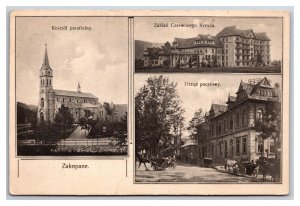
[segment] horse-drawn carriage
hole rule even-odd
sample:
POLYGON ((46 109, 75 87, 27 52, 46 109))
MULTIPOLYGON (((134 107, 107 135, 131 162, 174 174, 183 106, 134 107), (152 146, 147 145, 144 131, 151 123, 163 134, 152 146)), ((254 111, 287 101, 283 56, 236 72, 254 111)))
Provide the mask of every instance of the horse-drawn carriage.
POLYGON ((255 178, 260 174, 261 174, 263 178, 262 180, 265 181, 267 180, 267 175, 269 176, 271 181, 276 181, 279 179, 280 169, 280 163, 279 161, 274 159, 274 158, 269 159, 265 157, 261 157, 255 162, 257 163, 251 162, 243 162, 236 160, 227 160, 226 163, 225 163, 229 173, 232 174, 238 175, 245 176, 247 175, 252 177, 255 178))
POLYGON ((144 157, 138 153, 137 154, 137 159, 139 162, 139 168, 143 163, 147 171, 148 169, 146 163, 149 163, 153 170, 158 171, 163 170, 169 167, 171 168, 175 168, 176 164, 176 163, 175 159, 174 159, 169 156, 165 158, 161 156, 156 157, 152 157, 148 158, 144 157))
POLYGON ((256 178, 258 174, 258 165, 255 164, 250 162, 243 162, 236 160, 227 160, 225 164, 227 165, 225 166, 228 170, 228 173, 242 176, 246 176, 246 175, 250 176, 254 178, 256 178))

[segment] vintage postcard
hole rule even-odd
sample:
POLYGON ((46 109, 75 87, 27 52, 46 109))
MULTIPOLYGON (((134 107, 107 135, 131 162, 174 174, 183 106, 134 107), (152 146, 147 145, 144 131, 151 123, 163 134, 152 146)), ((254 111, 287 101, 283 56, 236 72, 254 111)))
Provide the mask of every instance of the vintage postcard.
POLYGON ((47 10, 24 11, 18 10, 10 13, 10 78, 9 173, 9 187, 11 195, 284 195, 289 193, 289 74, 290 24, 289 13, 285 11, 157 11, 153 10, 137 11, 122 10, 108 11, 77 11, 47 10))

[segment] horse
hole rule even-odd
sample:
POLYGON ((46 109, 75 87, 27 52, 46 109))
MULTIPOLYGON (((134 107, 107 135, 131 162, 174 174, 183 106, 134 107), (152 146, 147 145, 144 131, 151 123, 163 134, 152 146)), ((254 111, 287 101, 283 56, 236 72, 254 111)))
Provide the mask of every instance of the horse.
POLYGON ((146 163, 150 163, 152 162, 147 159, 143 157, 142 156, 141 154, 137 153, 137 155, 136 155, 139 162, 139 164, 138 168, 140 168, 141 164, 145 164, 144 165, 146 169, 147 171, 148 169, 146 165, 146 163))
POLYGON ((266 177, 268 173, 271 177, 271 181, 276 181, 278 175, 278 171, 279 163, 274 159, 259 159, 257 162, 257 163, 259 166, 259 170, 262 174, 263 176, 263 181, 266 181, 267 178, 266 177))

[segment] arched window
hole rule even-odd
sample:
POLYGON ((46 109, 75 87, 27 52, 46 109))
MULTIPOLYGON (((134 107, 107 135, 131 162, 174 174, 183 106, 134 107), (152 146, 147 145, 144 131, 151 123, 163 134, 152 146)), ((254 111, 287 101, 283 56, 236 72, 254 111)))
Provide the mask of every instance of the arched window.
POLYGON ((240 114, 238 112, 236 115, 236 127, 239 127, 240 119, 240 114))
POLYGON ((50 81, 49 85, 51 86, 51 79, 48 81, 50 81))
POLYGON ((247 120, 246 119, 246 112, 247 111, 243 110, 242 115, 242 124, 243 126, 246 125, 247 120))
POLYGON ((44 115, 42 111, 40 114, 40 121, 43 122, 44 120, 44 115))
POLYGON ((230 119, 230 129, 233 129, 233 116, 231 116, 230 119))
POLYGON ((258 109, 257 111, 257 115, 256 116, 257 120, 260 120, 261 122, 263 115, 263 110, 262 109, 258 109))
POLYGON ((42 85, 42 79, 41 81, 41 87, 42 85))
POLYGON ((44 79, 42 79, 42 84, 44 87, 44 79))
POLYGON ((225 153, 224 151, 225 158, 229 157, 228 156, 228 148, 227 141, 225 141, 224 148, 225 153))
POLYGON ((240 153, 240 138, 237 138, 236 141, 236 154, 239 155, 240 153))
POLYGON ((229 144, 230 144, 231 157, 235 156, 234 155, 234 149, 233 140, 231 139, 229 144))
POLYGON ((44 98, 41 98, 41 107, 44 107, 44 98))

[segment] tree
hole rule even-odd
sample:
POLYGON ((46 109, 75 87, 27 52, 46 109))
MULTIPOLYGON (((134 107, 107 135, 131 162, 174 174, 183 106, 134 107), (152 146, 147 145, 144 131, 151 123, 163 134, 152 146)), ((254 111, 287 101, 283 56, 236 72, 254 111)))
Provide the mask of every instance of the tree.
POLYGON ((93 118, 94 114, 92 111, 88 110, 84 110, 84 117, 80 118, 79 121, 79 125, 81 128, 82 129, 88 130, 88 133, 90 133, 90 132, 94 126, 95 126, 97 121, 93 118))
POLYGON ((204 115, 202 109, 198 109, 194 114, 193 118, 189 121, 189 124, 187 129, 190 133, 189 138, 190 136, 190 139, 198 141, 198 140, 203 139, 203 137, 201 133, 201 125, 204 121, 204 115))
MULTIPOLYGON (((270 102, 266 105, 266 109, 265 113, 261 119, 256 119, 255 130, 260 133, 259 136, 263 141, 263 145, 264 145, 264 141, 269 138, 271 138, 278 141, 275 142, 275 152, 277 152, 278 143, 282 140, 280 140, 281 124, 281 106, 280 102, 270 102)), ((262 157, 264 152, 264 148, 263 146, 262 153, 262 157)))
POLYGON ((140 89, 135 98, 135 111, 136 143, 136 149, 139 151, 144 149, 149 151, 153 154, 159 154, 159 147, 165 144, 172 133, 174 133, 174 127, 177 127, 176 124, 179 126, 184 120, 182 116, 184 110, 180 107, 181 102, 180 98, 177 93, 176 86, 178 85, 173 82, 170 82, 169 79, 162 75, 158 76, 150 77, 146 80, 146 84, 140 89), (175 123, 173 119, 178 119, 176 120, 180 122, 175 123))
POLYGON ((103 105, 104 108, 106 112, 106 120, 112 120, 112 119, 115 114, 115 109, 113 103, 104 102, 103 105))
POLYGON ((117 145, 122 146, 126 145, 127 141, 127 113, 126 116, 122 117, 120 122, 116 122, 115 125, 116 123, 114 130, 115 130, 114 133, 114 138, 116 139, 117 145))
POLYGON ((65 138, 65 133, 66 129, 71 127, 74 121, 73 117, 70 112, 69 108, 62 105, 55 117, 54 120, 54 122, 62 126, 63 132, 63 138, 65 138))
POLYGON ((63 137, 62 130, 62 125, 55 123, 42 123, 38 125, 35 131, 35 135, 33 136, 37 137, 34 139, 39 142, 40 141, 42 141, 44 143, 48 143, 52 144, 55 143, 63 137))

